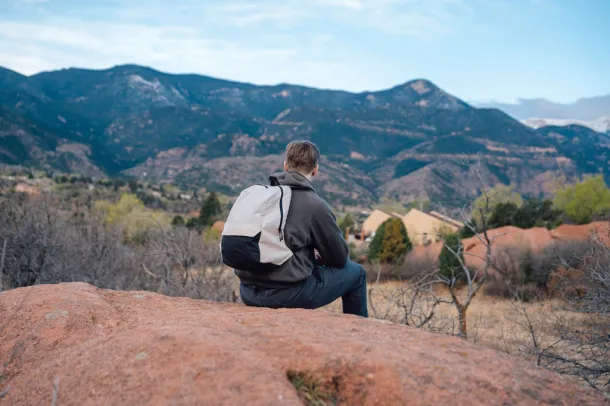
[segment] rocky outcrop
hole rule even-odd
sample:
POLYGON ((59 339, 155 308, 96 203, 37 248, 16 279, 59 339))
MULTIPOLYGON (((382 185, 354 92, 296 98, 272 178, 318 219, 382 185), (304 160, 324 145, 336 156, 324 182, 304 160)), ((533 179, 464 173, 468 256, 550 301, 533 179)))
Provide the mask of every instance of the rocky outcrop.
POLYGON ((172 298, 147 292, 125 292, 102 290, 83 283, 43 285, 0 293, 0 351, 3 369, 0 373, 0 393, 6 392, 0 404, 21 405, 51 404, 54 396, 58 405, 303 405, 289 377, 304 376, 314 381, 343 405, 429 405, 434 404, 473 405, 508 404, 602 405, 605 400, 591 390, 525 361, 448 336, 436 335, 403 326, 320 311, 255 309, 235 304, 213 303, 182 298, 172 298))
MULTIPOLYGON (((542 228, 523 229, 513 226, 509 226, 488 230, 488 236, 493 242, 493 253, 503 248, 512 247, 522 248, 530 250, 534 253, 539 253, 552 243, 560 241, 585 241, 593 237, 598 238, 605 244, 610 246, 610 223, 603 221, 599 221, 584 225, 562 225, 553 230, 542 228)), ((480 268, 486 255, 486 247, 481 240, 483 236, 477 237, 462 239, 465 254, 464 258, 467 266, 473 269, 480 268)), ((417 246, 407 255, 407 263, 411 264, 430 263, 437 263, 443 245, 442 241, 425 246, 417 246)))

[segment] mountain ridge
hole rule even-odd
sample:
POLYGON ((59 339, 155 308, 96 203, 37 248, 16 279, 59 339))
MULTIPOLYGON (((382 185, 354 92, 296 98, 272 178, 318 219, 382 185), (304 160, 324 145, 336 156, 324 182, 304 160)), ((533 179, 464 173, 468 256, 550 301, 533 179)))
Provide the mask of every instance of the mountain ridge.
POLYGON ((154 74, 175 77, 193 77, 209 79, 210 81, 223 82, 226 84, 233 84, 263 88, 291 87, 321 91, 337 92, 355 95, 360 95, 372 93, 384 92, 410 85, 415 82, 424 82, 438 90, 443 90, 431 81, 422 77, 408 80, 403 83, 390 87, 373 90, 366 90, 355 92, 337 88, 321 88, 288 82, 279 82, 275 84, 258 84, 253 82, 245 81, 224 79, 214 76, 196 73, 169 73, 157 70, 148 66, 131 63, 117 64, 107 68, 92 69, 94 68, 68 67, 58 69, 41 71, 30 75, 26 75, 6 67, 0 66, 0 78, 3 71, 15 75, 25 78, 29 78, 65 72, 82 72, 101 73, 135 71, 152 73, 154 74))
POLYGON ((550 192, 531 181, 560 176, 572 180, 591 170, 606 171, 607 151, 603 134, 589 133, 577 148, 568 148, 564 142, 578 138, 575 134, 527 127, 499 109, 477 108, 446 92, 427 79, 418 78, 381 91, 354 93, 286 84, 260 86, 197 75, 173 75, 136 65, 120 65, 106 70, 67 69, 25 76, 6 70, 0 70, 0 161, 97 174, 138 176, 159 181, 178 181, 190 188, 217 188, 233 194, 240 192, 240 162, 247 170, 246 180, 264 182, 268 171, 280 170, 278 159, 287 143, 296 139, 308 139, 318 144, 322 151, 326 178, 320 181, 320 193, 334 204, 367 207, 382 199, 396 199, 406 204, 415 199, 429 199, 445 204, 465 201, 478 193, 473 173, 460 161, 480 161, 487 184, 514 183, 519 191, 536 197, 550 192), (22 151, 26 144, 32 147, 32 154, 24 158, 22 151))

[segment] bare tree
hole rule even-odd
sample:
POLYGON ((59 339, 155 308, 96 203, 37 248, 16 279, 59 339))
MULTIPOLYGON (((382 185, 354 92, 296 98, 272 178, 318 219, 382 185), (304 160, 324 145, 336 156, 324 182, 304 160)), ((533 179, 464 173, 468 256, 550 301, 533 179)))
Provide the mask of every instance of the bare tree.
POLYGON ((467 316, 470 305, 487 280, 493 263, 493 247, 496 240, 500 235, 489 236, 488 227, 488 219, 492 210, 491 203, 491 198, 486 189, 486 184, 483 179, 479 163, 473 167, 481 187, 483 200, 481 205, 472 205, 467 209, 461 209, 461 216, 467 229, 473 233, 475 238, 484 248, 484 255, 478 255, 471 252, 461 244, 456 248, 447 243, 446 236, 440 233, 438 235, 444 246, 455 259, 458 264, 458 267, 452 267, 449 274, 437 273, 438 280, 448 288, 451 298, 450 302, 455 308, 458 314, 458 337, 468 339, 468 329, 467 316), (473 270, 467 266, 465 257, 475 258, 481 264, 473 270), (472 213, 477 213, 480 217, 481 224, 479 229, 472 220, 472 213), (461 294, 459 281, 465 282, 465 294, 461 294))
MULTIPOLYGON (((437 236, 447 249, 451 257, 456 258, 457 266, 447 273, 441 271, 439 262, 429 257, 408 257, 395 274, 407 278, 406 282, 397 288, 384 291, 378 288, 381 272, 381 264, 373 264, 373 270, 377 275, 377 280, 372 285, 369 291, 369 301, 373 316, 413 326, 455 335, 465 339, 469 338, 467 317, 470 305, 488 279, 492 264, 492 248, 497 238, 502 235, 488 233, 488 219, 491 212, 491 197, 487 193, 479 163, 474 165, 473 170, 478 178, 484 199, 481 205, 471 205, 462 209, 460 214, 466 226, 472 233, 475 239, 484 249, 483 254, 476 254, 461 244, 456 248, 447 243, 447 235, 440 230, 437 236), (458 320, 442 318, 437 311, 439 305, 452 305, 458 313, 458 320), (437 294, 434 288, 439 285, 447 288, 450 298, 437 294), (474 269, 468 267, 465 258, 475 258, 481 264, 474 269), (472 220, 475 211, 480 217, 482 225, 478 228, 472 220)), ((479 339, 481 316, 475 320, 476 334, 470 338, 479 339)))

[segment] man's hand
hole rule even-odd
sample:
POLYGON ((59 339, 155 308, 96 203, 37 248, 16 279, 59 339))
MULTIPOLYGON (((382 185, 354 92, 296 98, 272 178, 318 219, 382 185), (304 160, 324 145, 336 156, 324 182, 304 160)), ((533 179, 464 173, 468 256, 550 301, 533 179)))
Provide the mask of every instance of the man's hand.
POLYGON ((314 250, 315 260, 318 265, 324 265, 324 261, 319 252, 315 249, 314 250))

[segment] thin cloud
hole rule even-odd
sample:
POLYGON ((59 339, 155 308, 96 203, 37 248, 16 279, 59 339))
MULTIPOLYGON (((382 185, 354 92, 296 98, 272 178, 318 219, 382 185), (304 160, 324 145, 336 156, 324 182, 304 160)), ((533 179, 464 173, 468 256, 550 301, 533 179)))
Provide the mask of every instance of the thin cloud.
POLYGON ((397 35, 423 35, 444 34, 451 31, 447 28, 456 16, 469 10, 467 5, 460 0, 308 0, 270 0, 253 2, 227 2, 216 6, 202 5, 201 10, 215 15, 227 24, 243 27, 264 24, 275 24, 283 27, 301 25, 308 21, 332 21, 359 27, 365 27, 386 33, 397 35))
MULTIPOLYGON (((387 68, 380 62, 361 63, 368 57, 356 47, 346 46, 342 32, 367 30, 378 35, 409 36, 433 36, 447 31, 451 20, 449 11, 436 12, 462 6, 459 0, 229 0, 221 2, 185 0, 168 9, 165 2, 136 0, 109 0, 92 6, 83 4, 60 13, 61 8, 49 7, 37 13, 25 14, 21 8, 18 13, 0 18, 0 64, 27 74, 64 67, 106 68, 117 64, 136 63, 175 73, 200 73, 224 78, 268 84, 287 82, 330 88, 340 88, 352 90, 375 89, 385 82, 382 76, 370 74, 372 69, 379 71, 387 68)), ((51 4, 66 4, 60 0, 51 4)))
POLYGON ((152 26, 129 24, 111 24, 103 22, 79 22, 68 20, 61 20, 55 23, 39 24, 0 20, 0 35, 5 47, 12 48, 18 58, 18 49, 23 46, 30 51, 36 51, 43 55, 49 50, 58 55, 82 54, 85 60, 96 60, 100 61, 117 60, 129 61, 134 59, 151 62, 172 60, 181 61, 202 61, 196 64, 200 66, 205 62, 208 66, 220 63, 245 63, 266 58, 277 61, 294 55, 296 50, 280 48, 244 48, 236 42, 202 38, 191 28, 175 26, 152 26))
MULTIPOLYGON (((79 22, 65 19, 44 24, 39 24, 0 20, 0 59, 3 65, 25 74, 31 74, 62 67, 83 67, 101 69, 125 63, 136 63, 149 66, 163 71, 177 73, 200 73, 223 78, 266 84, 296 81, 322 87, 346 87, 357 82, 357 72, 346 72, 344 63, 329 61, 305 54, 297 48, 285 47, 254 47, 242 45, 238 42, 203 38, 192 28, 169 26, 155 27, 131 24, 109 24, 101 22, 79 22)), ((331 38, 321 37, 325 42, 331 38)))

